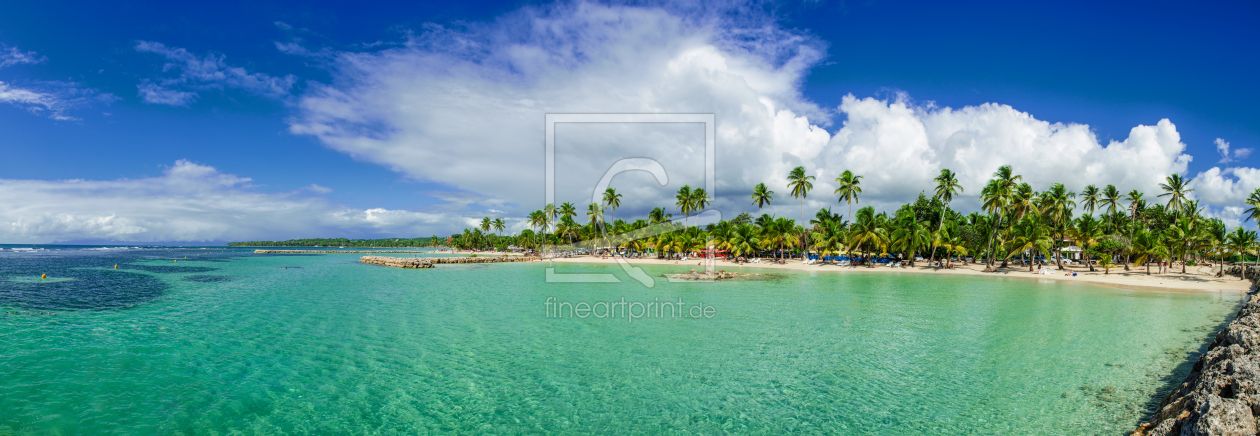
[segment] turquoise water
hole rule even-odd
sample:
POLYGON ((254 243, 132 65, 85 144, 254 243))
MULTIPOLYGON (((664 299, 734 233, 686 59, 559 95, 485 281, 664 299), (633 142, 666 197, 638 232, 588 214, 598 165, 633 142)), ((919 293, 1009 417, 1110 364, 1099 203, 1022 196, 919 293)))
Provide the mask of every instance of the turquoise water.
MULTIPOLYGON (((1236 308, 1239 295, 1137 292, 1070 283, 926 275, 795 273, 750 282, 670 283, 658 278, 655 289, 644 288, 609 266, 557 264, 557 272, 616 273, 625 281, 617 284, 545 284, 543 264, 443 265, 427 270, 407 270, 357 264, 358 254, 254 256, 246 251, 136 250, 128 253, 0 253, 0 311, 44 312, 58 315, 0 315, 0 434, 697 434, 1121 434, 1134 426, 1157 391, 1185 374, 1185 364, 1236 308), (711 317, 628 319, 556 317, 546 302, 609 302, 678 301, 712 308, 711 317), (41 272, 62 280, 43 284, 29 279, 41 272)), ((646 268, 656 276, 672 269, 646 268)))

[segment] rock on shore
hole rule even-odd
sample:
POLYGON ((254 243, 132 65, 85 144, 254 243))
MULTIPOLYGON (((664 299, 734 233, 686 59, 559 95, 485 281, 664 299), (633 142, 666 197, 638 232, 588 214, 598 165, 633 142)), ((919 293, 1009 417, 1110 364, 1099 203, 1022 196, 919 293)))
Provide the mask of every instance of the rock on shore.
MULTIPOLYGON (((1215 337, 1208 350, 1195 364, 1186 380, 1164 399, 1152 421, 1142 425, 1131 434, 1135 436, 1200 435, 1257 435, 1257 418, 1260 414, 1260 296, 1254 295, 1249 297, 1232 322, 1215 337)), ((1257 289, 1256 281, 1248 270, 1253 292, 1257 289)))

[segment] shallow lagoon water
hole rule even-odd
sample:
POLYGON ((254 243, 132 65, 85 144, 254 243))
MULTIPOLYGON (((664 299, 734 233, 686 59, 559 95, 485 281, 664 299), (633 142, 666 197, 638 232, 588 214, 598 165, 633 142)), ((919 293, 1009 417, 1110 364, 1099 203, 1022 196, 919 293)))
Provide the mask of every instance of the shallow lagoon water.
POLYGON ((425 434, 429 433, 694 434, 1120 434, 1132 428, 1158 391, 1183 378, 1187 363, 1236 309, 1239 295, 1128 291, 1074 283, 928 275, 793 273, 755 282, 671 283, 658 277, 671 269, 646 268, 657 280, 653 289, 641 286, 610 265, 556 265, 557 272, 616 273, 624 282, 611 284, 545 283, 543 264, 445 265, 422 271, 357 264, 358 254, 259 256, 244 250, 133 250, 125 253, 0 253, 0 310, 56 309, 57 317, 11 316, 0 318, 0 434, 218 434, 232 432, 279 434, 425 434), (548 317, 548 302, 683 301, 713 307, 713 317, 652 319, 548 317), (76 279, 47 286, 9 280, 41 274, 76 279))

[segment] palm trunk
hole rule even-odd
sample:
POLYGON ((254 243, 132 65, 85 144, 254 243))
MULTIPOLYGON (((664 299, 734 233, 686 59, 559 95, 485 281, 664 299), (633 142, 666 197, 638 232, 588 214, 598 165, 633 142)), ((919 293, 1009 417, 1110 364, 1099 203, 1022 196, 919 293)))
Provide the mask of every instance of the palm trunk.
POLYGON ((994 220, 991 224, 992 228, 989 240, 987 244, 986 259, 986 265, 992 268, 994 264, 993 253, 993 245, 997 230, 1000 226, 1001 218, 1001 214, 996 214, 994 220))

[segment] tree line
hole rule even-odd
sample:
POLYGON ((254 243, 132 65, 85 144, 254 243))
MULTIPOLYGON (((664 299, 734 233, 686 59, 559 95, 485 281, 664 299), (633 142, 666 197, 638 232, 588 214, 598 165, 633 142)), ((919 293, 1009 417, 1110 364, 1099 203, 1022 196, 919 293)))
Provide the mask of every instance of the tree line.
MULTIPOLYGON (((705 251, 710 246, 734 257, 769 256, 799 259, 807 255, 843 257, 860 262, 887 256, 913 263, 918 256, 932 262, 941 259, 982 261, 990 270, 1016 263, 1031 270, 1036 261, 1053 262, 1062 268, 1064 249, 1073 244, 1088 261, 1090 270, 1147 266, 1154 262, 1180 261, 1183 267, 1207 260, 1243 260, 1257 253, 1257 232, 1238 227, 1231 230, 1218 218, 1207 217, 1198 201, 1189 198, 1191 180, 1176 174, 1167 177, 1154 198, 1134 189, 1124 194, 1115 185, 1087 186, 1079 193, 1068 190, 1062 183, 1053 183, 1039 192, 1008 166, 1000 167, 979 193, 981 211, 964 214, 949 207, 955 196, 965 192, 953 171, 941 169, 929 196, 927 190, 889 214, 860 204, 862 176, 845 169, 835 180, 838 187, 832 194, 845 209, 843 215, 824 207, 807 220, 803 203, 813 189, 814 176, 806 175, 805 167, 796 167, 787 175, 787 193, 800 204, 800 220, 761 213, 762 208, 776 201, 776 194, 763 183, 754 186, 750 198, 758 210, 758 217, 744 212, 732 219, 699 226, 689 220, 709 207, 713 199, 703 189, 684 186, 677 191, 673 208, 656 207, 644 218, 627 221, 613 216, 623 197, 610 187, 600 201, 586 205, 582 219, 574 203, 549 204, 527 215, 528 229, 504 237, 502 219, 483 218, 480 226, 464 230, 445 241, 460 248, 522 247, 529 249, 563 249, 581 244, 664 258, 705 251), (684 216, 681 223, 672 219, 674 210, 684 216)), ((1260 188, 1246 200, 1245 220, 1260 219, 1260 188)))

